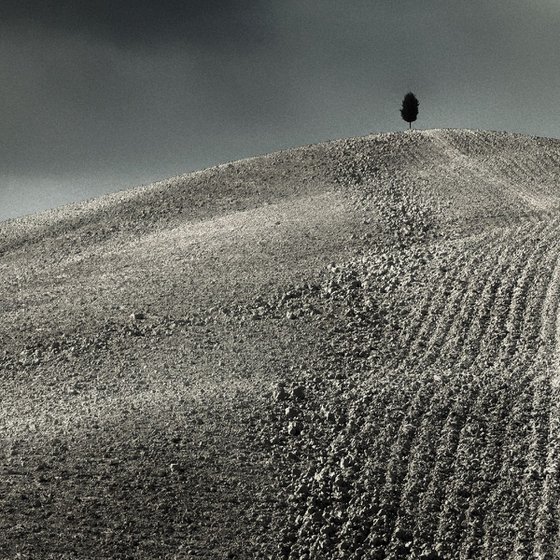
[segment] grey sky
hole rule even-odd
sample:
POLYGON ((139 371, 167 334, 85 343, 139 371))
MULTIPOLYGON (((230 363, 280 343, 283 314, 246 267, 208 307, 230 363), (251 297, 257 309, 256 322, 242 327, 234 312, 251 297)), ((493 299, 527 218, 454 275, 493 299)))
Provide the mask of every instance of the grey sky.
POLYGON ((95 2, 2 0, 0 11, 0 160, 0 220, 234 159, 327 139, 406 128, 398 113, 403 95, 411 89, 420 100, 419 128, 462 127, 516 131, 545 136, 560 137, 559 93, 560 89, 560 3, 556 0, 423 0, 355 0, 351 2, 328 0, 237 1, 99 0, 95 2))

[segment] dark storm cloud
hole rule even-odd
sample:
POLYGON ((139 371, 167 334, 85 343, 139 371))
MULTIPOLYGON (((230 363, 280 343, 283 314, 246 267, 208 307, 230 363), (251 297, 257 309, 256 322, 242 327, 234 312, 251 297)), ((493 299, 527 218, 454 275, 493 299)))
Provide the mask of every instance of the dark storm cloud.
POLYGON ((261 28, 259 17, 261 13, 259 0, 238 0, 234 2, 219 0, 190 0, 181 2, 177 0, 98 0, 92 1, 62 0, 41 1, 17 0, 3 0, 0 15, 4 25, 30 25, 98 39, 122 45, 149 47, 153 45, 178 41, 188 44, 199 44, 211 48, 229 45, 246 47, 259 42, 265 38, 265 32, 261 28))
POLYGON ((350 3, 333 0, 268 0, 231 2, 117 1, 82 2, 66 0, 37 2, 6 0, 0 3, 0 157, 4 182, 0 184, 0 215, 52 205, 77 197, 78 188, 63 187, 57 192, 53 185, 94 185, 81 190, 86 196, 109 189, 112 180, 115 189, 237 158, 326 139, 404 128, 398 111, 403 94, 413 90, 420 100, 419 128, 460 127, 507 130, 560 137, 560 118, 556 110, 560 79, 558 69, 560 6, 556 0, 425 0, 355 0, 350 3), (29 185, 50 197, 33 208, 29 185))

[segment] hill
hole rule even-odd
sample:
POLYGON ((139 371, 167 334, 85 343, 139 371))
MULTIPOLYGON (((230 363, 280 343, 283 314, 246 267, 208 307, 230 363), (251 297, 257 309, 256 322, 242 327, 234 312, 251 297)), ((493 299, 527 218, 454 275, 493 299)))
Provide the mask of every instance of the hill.
POLYGON ((558 372, 560 141, 504 133, 462 130, 430 130, 376 135, 335 141, 236 162, 109 196, 0 224, 0 316, 2 401, 0 431, 2 441, 0 558, 423 558, 559 558, 560 377, 558 372))

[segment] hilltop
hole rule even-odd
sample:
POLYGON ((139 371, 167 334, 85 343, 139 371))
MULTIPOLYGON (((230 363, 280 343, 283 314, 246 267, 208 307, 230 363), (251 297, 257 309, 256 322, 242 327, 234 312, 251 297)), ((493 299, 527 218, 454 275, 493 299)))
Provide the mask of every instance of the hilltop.
POLYGON ((0 336, 4 343, 0 354, 2 463, 0 558, 290 558, 556 558, 560 555, 559 530, 560 387, 558 369, 560 141, 505 133, 467 130, 427 130, 344 139, 235 162, 28 217, 0 223, 0 336))

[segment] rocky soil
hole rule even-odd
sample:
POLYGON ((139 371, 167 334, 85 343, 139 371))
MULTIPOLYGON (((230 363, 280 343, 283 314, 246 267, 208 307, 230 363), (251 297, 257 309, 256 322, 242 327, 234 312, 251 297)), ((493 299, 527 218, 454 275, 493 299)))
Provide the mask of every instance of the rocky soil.
POLYGON ((560 375, 559 371, 560 237, 560 143, 554 140, 470 130, 435 130, 377 135, 337 141, 238 162, 58 210, 0 224, 0 381, 3 393, 0 414, 0 558, 339 559, 560 559, 560 375))

